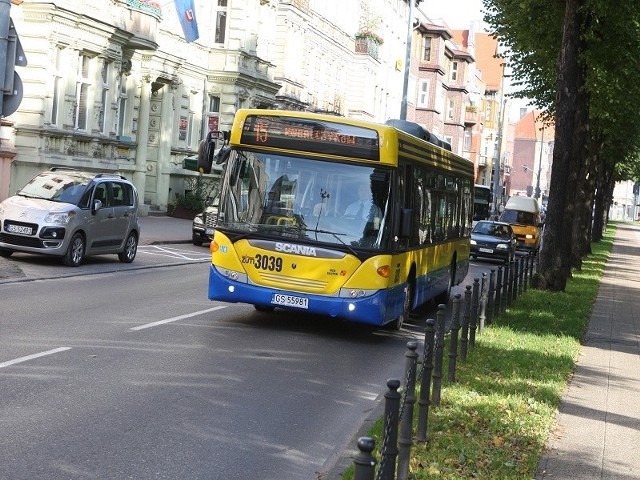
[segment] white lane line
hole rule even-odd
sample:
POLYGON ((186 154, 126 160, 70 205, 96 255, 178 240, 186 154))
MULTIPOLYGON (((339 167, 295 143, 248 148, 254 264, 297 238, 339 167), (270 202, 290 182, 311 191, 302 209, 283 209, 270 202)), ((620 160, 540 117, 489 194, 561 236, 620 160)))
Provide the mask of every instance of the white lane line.
POLYGON ((14 359, 6 362, 0 363, 0 368, 3 368, 12 365, 28 361, 37 358, 44 356, 50 355, 71 349, 71 347, 62 347, 30 355, 14 359))
POLYGON ((173 322, 211 312, 226 308, 226 306, 217 306, 212 308, 187 314, 158 321, 142 325, 135 327, 133 327, 129 330, 136 331, 141 330, 164 324, 173 322))

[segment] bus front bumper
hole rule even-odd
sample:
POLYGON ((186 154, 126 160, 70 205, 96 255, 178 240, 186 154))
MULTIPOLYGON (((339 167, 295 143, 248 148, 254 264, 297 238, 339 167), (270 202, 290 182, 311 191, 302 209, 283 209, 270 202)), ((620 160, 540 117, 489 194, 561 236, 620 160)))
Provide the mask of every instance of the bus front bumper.
POLYGON ((225 277, 212 265, 210 269, 209 279, 208 298, 212 300, 233 303, 246 303, 264 307, 274 307, 343 319, 349 321, 377 326, 381 326, 392 321, 399 316, 402 311, 404 290, 403 285, 387 290, 380 290, 368 296, 353 298, 286 291, 268 287, 253 285, 225 277))

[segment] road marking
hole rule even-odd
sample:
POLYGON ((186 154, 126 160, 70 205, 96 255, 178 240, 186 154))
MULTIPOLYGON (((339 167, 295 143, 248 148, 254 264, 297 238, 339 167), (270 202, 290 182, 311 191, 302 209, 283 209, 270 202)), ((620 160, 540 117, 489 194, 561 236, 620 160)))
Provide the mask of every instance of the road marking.
POLYGON ((211 259, 211 255, 208 251, 198 252, 176 248, 153 245, 138 246, 138 252, 141 253, 172 258, 176 258, 189 261, 203 261, 211 259))
POLYGON ((142 325, 135 327, 133 327, 129 330, 136 331, 141 330, 173 322, 211 312, 226 308, 226 306, 218 306, 212 308, 187 314, 158 321, 142 325))
POLYGON ((30 355, 14 359, 6 362, 0 363, 0 368, 3 368, 12 365, 28 361, 37 358, 44 356, 50 355, 71 349, 71 347, 62 347, 30 355))

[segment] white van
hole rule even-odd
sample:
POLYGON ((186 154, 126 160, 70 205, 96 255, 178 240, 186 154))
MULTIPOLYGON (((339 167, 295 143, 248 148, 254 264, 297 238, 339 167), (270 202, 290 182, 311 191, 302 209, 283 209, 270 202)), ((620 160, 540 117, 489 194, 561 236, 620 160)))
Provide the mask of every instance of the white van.
POLYGON ((499 220, 510 224, 517 239, 517 248, 521 250, 532 251, 537 252, 540 246, 542 229, 542 225, 540 213, 540 208, 537 199, 531 197, 519 196, 513 196, 508 201, 499 220))

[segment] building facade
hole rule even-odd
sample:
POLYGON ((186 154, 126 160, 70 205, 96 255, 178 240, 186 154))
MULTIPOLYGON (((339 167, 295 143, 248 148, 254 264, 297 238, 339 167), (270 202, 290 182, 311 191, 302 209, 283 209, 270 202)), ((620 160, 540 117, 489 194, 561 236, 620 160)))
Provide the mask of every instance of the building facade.
MULTIPOLYGON (((178 195, 183 195, 198 173, 184 168, 186 158, 193 157, 208 132, 228 131, 238 108, 273 108, 324 112, 383 123, 390 118, 399 118, 402 103, 409 10, 407 0, 195 0, 199 38, 187 43, 173 2, 162 4, 152 0, 111 0, 107 2, 33 1, 10 8, 29 65, 18 69, 24 84, 24 97, 17 112, 2 121, 0 156, 0 199, 8 197, 39 172, 55 165, 118 173, 132 179, 141 195, 142 213, 165 211, 178 195)), ((409 75, 407 120, 416 121, 451 144, 453 150, 479 164, 482 154, 480 139, 486 110, 479 95, 484 81, 475 66, 475 52, 467 46, 455 42, 448 27, 434 24, 418 9, 421 19, 413 25, 412 54, 409 75)))

